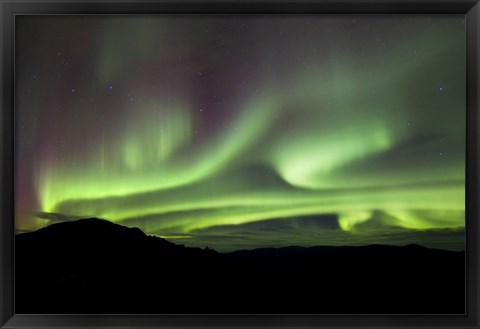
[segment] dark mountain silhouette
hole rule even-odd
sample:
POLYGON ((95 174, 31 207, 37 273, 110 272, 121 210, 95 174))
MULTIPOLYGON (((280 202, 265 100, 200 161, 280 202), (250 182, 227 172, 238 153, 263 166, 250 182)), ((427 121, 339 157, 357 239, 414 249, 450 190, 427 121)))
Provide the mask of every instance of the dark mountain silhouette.
POLYGON ((241 250, 226 254, 218 253, 211 249, 190 248, 177 245, 157 237, 147 236, 139 228, 129 228, 103 220, 92 218, 69 222, 58 223, 34 232, 17 235, 15 245, 16 313, 89 313, 172 314, 201 313, 220 314, 224 313, 357 314, 463 314, 465 295, 464 253, 426 248, 419 245, 410 245, 403 247, 381 245, 328 247, 330 246, 269 248, 241 250))

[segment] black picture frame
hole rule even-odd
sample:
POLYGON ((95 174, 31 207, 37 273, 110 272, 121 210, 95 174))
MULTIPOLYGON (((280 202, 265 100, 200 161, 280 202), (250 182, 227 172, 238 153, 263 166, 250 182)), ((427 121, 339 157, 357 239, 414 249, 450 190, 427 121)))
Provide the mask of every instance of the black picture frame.
POLYGON ((52 0, 48 1, 0 0, 1 20, 1 97, 2 103, 0 137, 0 210, 0 328, 111 328, 121 327, 136 328, 216 328, 353 328, 357 327, 394 328, 479 328, 479 265, 480 209, 478 205, 479 196, 479 126, 479 53, 480 43, 479 28, 480 5, 477 0, 336 0, 265 0, 242 2, 231 0, 146 0, 140 1, 128 0, 106 1, 85 0, 79 1, 52 0), (15 15, 50 14, 144 14, 148 13, 237 14, 431 14, 466 14, 466 36, 467 46, 466 71, 467 83, 466 102, 467 106, 466 217, 467 310, 465 315, 353 315, 349 316, 335 315, 330 316, 294 315, 35 315, 15 314, 14 309, 14 154, 14 35, 15 15))

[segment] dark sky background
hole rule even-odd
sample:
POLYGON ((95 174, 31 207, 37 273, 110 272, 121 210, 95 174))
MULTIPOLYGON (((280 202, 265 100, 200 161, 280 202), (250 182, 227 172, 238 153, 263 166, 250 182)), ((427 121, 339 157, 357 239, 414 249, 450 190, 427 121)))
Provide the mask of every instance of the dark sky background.
POLYGON ((128 226, 138 226, 148 234, 164 237, 174 242, 194 246, 210 246, 221 251, 269 246, 306 245, 418 244, 456 250, 464 248, 465 126, 465 32, 463 15, 423 16, 314 16, 24 16, 16 18, 16 232, 35 230, 55 222, 95 216, 128 226))

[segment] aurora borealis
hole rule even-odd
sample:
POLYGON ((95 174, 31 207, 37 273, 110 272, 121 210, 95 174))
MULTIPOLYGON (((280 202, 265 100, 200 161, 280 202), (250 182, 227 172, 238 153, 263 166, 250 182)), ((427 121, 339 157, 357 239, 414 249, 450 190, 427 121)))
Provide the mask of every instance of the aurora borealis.
POLYGON ((446 249, 463 249, 465 218, 465 61, 464 19, 462 15, 424 16, 314 16, 23 16, 16 19, 16 231, 32 231, 55 222, 87 217, 103 218, 187 245, 212 247, 218 250, 293 245, 358 245, 371 243, 404 244, 414 243, 446 249))

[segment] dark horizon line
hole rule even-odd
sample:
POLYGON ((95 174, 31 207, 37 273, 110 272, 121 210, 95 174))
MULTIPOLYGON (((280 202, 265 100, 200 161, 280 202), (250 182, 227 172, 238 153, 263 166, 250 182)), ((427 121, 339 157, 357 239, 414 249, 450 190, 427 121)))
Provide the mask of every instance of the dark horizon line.
POLYGON ((106 219, 95 217, 90 217, 86 218, 74 219, 67 221, 58 221, 36 230, 15 230, 15 236, 31 233, 35 233, 41 230, 47 229, 54 225, 60 225, 75 222, 81 222, 89 220, 102 221, 115 225, 130 229, 139 229, 146 237, 150 237, 168 241, 168 242, 177 246, 182 246, 193 249, 212 250, 219 254, 232 254, 238 252, 244 252, 264 250, 275 250, 300 248, 306 250, 306 249, 321 248, 357 248, 377 246, 385 247, 404 248, 411 247, 433 250, 439 250, 453 252, 465 252, 465 249, 461 250, 455 250, 436 248, 429 247, 416 243, 410 243, 402 245, 398 244, 383 244, 379 243, 363 244, 356 244, 348 245, 344 244, 334 245, 314 245, 304 246, 292 244, 275 247, 264 247, 260 246, 249 249, 245 248, 237 249, 225 252, 219 251, 214 248, 207 245, 204 248, 196 246, 190 246, 182 244, 178 244, 169 239, 152 234, 148 234, 138 227, 130 227, 116 223, 106 219))

